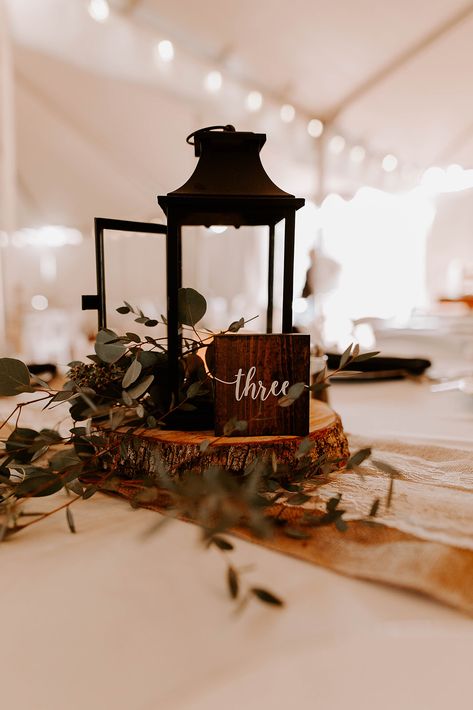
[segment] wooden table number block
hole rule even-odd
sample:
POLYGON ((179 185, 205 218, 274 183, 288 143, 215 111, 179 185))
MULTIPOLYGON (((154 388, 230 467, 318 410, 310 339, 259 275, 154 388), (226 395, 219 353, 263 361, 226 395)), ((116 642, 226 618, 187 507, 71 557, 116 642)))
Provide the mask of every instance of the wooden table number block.
POLYGON ((310 336, 301 334, 276 334, 254 335, 229 334, 215 336, 215 435, 223 435, 225 423, 234 418, 247 421, 248 427, 241 436, 289 435, 306 436, 309 431, 309 392, 307 389, 291 406, 281 407, 277 401, 285 395, 290 387, 299 382, 309 383, 310 336))

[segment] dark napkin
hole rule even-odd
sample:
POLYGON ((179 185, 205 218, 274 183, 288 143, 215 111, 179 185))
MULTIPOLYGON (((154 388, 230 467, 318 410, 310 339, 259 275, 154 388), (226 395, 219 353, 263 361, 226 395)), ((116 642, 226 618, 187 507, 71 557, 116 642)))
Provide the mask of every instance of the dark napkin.
MULTIPOLYGON (((371 379, 380 378, 399 378, 407 375, 416 376, 423 374, 425 370, 431 366, 431 361, 423 358, 411 358, 380 356, 376 356, 368 360, 352 363, 345 367, 344 370, 373 374, 371 379)), ((340 366, 341 354, 327 353, 327 366, 329 370, 335 370, 340 366)))

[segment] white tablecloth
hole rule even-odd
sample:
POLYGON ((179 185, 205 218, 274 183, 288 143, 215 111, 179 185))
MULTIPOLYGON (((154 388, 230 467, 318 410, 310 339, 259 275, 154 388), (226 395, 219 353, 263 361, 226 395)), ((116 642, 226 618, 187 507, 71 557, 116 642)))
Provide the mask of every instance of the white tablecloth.
MULTIPOLYGON (((156 519, 156 513, 132 510, 126 502, 99 495, 73 506, 78 534, 69 534, 63 511, 0 546, 1 592, 0 707, 21 710, 225 710, 277 710, 289 707, 337 709, 434 710, 451 706, 471 710, 473 639, 473 620, 420 596, 348 578, 238 540, 232 564, 254 566, 245 575, 249 583, 265 585, 286 599, 286 607, 280 611, 253 601, 242 614, 235 616, 224 584, 225 562, 219 552, 201 549, 196 527, 176 521, 145 541, 141 535, 156 519)), ((473 400, 458 392, 431 394, 428 385, 404 381, 363 384, 338 384, 331 387, 331 403, 341 414, 347 431, 374 437, 387 435, 427 438, 470 446, 473 440, 473 400)), ((37 505, 50 505, 48 498, 37 505)))

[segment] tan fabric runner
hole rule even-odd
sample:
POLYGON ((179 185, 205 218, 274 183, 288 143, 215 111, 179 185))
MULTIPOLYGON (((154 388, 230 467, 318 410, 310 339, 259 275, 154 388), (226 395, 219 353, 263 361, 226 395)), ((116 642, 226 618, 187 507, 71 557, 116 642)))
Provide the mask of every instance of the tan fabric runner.
MULTIPOLYGON (((408 444, 392 441, 370 441, 351 436, 349 445, 352 451, 371 444, 374 458, 394 466, 401 475, 395 479, 391 506, 388 510, 385 504, 390 478, 369 461, 362 465, 366 472, 363 478, 354 472, 333 473, 317 489, 320 502, 316 506, 323 510, 327 500, 338 493, 342 494, 342 506, 347 512, 348 530, 340 533, 333 525, 314 529, 310 540, 297 540, 289 538, 279 531, 270 539, 261 540, 244 530, 235 530, 237 535, 276 550, 329 568, 348 575, 418 591, 473 615, 473 452, 434 446, 408 444), (381 498, 376 525, 359 519, 367 516, 374 498, 381 498)), ((305 513, 303 507, 285 506, 283 517, 295 521, 305 513)), ((124 489, 123 494, 129 497, 129 492, 124 489)), ((145 506, 159 510, 159 506, 145 506)))
MULTIPOLYGON (((389 509, 381 505, 376 520, 383 524, 426 540, 439 542, 473 551, 473 452, 429 445, 407 444, 401 442, 377 440, 371 443, 373 454, 372 458, 389 464, 399 471, 400 477, 395 480, 392 502, 389 509)), ((323 501, 338 493, 342 494, 343 506, 347 511, 347 517, 359 518, 367 515, 372 500, 377 497, 385 502, 390 476, 382 472, 369 460, 362 465, 366 472, 363 481, 357 473, 344 472, 342 476, 334 474, 329 483, 317 490, 323 501)), ((369 445, 368 440, 363 440, 358 437, 350 437, 350 450, 354 451, 369 445)))

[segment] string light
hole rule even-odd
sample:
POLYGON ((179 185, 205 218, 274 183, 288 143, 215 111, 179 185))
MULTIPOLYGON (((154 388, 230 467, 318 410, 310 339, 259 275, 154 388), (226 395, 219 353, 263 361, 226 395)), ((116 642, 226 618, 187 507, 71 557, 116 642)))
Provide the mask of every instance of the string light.
POLYGON ((107 0, 89 0, 88 9, 89 14, 95 21, 100 22, 105 22, 108 18, 110 14, 110 8, 107 0))
POLYGON ((210 93, 218 93, 222 87, 223 83, 223 78, 221 72, 217 70, 209 71, 204 80, 204 86, 206 90, 210 93))
POLYGON ((295 116, 295 108, 290 104, 284 104, 280 110, 280 116, 281 120, 285 123, 290 123, 294 120, 295 116))
MULTIPOLYGON (((171 63, 176 55, 173 43, 167 39, 163 39, 156 44, 153 51, 156 63, 171 63)), ((217 94, 223 88, 223 77, 220 71, 214 69, 207 72, 203 80, 203 85, 208 94, 217 94)), ((88 11, 95 20, 103 22, 107 19, 110 13, 109 0, 89 0, 88 11)), ((381 156, 375 156, 363 146, 358 144, 348 144, 348 153, 350 161, 355 164, 362 164, 368 157, 375 158, 379 161, 381 156)), ((264 102, 262 92, 252 89, 245 97, 245 105, 247 110, 252 113, 260 111, 264 102)), ((332 136, 328 144, 328 150, 335 156, 341 155, 347 147, 347 140, 343 135, 337 134, 332 136)), ((308 121, 306 128, 309 135, 316 139, 321 137, 325 129, 323 121, 318 118, 313 118, 308 121)), ((287 124, 292 123, 296 117, 296 109, 291 103, 284 103, 279 110, 280 120, 287 124)), ((392 154, 386 154, 381 161, 382 169, 388 173, 394 172, 398 167, 398 158, 392 154)), ((451 177, 458 177, 462 167, 453 164, 449 169, 451 177)), ((400 177, 404 176, 404 172, 400 170, 400 177)), ((429 173, 425 182, 429 183, 429 173)))
POLYGON ((311 137, 316 138, 320 137, 322 134, 324 129, 324 125, 322 121, 316 118, 310 120, 307 126, 307 131, 311 137))
POLYGON ((340 135, 336 135, 331 138, 329 145, 329 149, 332 154, 336 155, 340 155, 344 150, 346 145, 346 141, 344 137, 340 135))
POLYGON ((31 304, 34 310, 40 311, 47 310, 49 303, 47 297, 41 294, 38 294, 33 296, 31 300, 31 304))
POLYGON ((171 62, 174 58, 175 53, 173 43, 169 40, 162 40, 157 43, 154 49, 154 53, 156 61, 161 61, 167 63, 171 62))
POLYGON ((354 145, 350 150, 350 157, 351 161, 358 164, 363 162, 366 156, 366 151, 364 147, 360 145, 354 145))
POLYGON ((262 94, 258 91, 251 91, 247 96, 245 102, 247 109, 251 112, 256 112, 260 110, 263 103, 263 99, 262 94))
POLYGON ((393 154, 388 154, 383 157, 382 163, 382 167, 384 171, 389 173, 395 171, 398 165, 398 160, 393 154))

